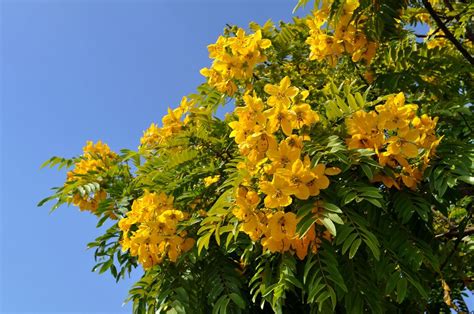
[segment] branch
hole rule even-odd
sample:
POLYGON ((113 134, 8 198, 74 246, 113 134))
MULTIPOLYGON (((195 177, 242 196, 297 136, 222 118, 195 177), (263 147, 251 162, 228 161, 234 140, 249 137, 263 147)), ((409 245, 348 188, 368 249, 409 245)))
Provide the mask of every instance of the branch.
POLYGON ((428 0, 422 0, 422 2, 425 7, 438 26, 443 31, 446 36, 461 53, 469 62, 472 65, 474 65, 474 59, 470 54, 454 36, 447 27, 442 21, 441 19, 435 11, 428 0))
POLYGON ((456 238, 460 236, 462 236, 462 237, 474 234, 474 227, 468 227, 470 228, 466 228, 463 233, 456 229, 443 233, 435 235, 435 238, 445 238, 449 239, 456 238))

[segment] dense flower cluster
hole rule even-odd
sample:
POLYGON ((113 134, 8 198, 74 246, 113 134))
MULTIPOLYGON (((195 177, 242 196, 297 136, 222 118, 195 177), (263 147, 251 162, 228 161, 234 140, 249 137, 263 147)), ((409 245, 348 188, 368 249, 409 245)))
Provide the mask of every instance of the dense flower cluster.
MULTIPOLYGON (((280 252, 293 251, 302 260, 307 256, 309 248, 313 253, 316 253, 322 237, 330 240, 332 235, 327 231, 319 232, 314 223, 302 238, 296 231, 298 219, 294 212, 286 212, 282 209, 273 210, 265 207, 259 209, 260 198, 257 192, 248 187, 241 186, 237 189, 235 205, 233 209, 233 214, 242 222, 241 227, 241 231, 245 232, 254 241, 260 240, 263 247, 271 252, 280 252)), ((318 208, 316 203, 313 212, 315 217, 318 218, 318 208)), ((320 223, 318 219, 315 223, 320 223)))
POLYGON ((310 45, 310 60, 327 61, 330 65, 335 66, 340 56, 345 52, 351 55, 353 61, 357 62, 364 59, 368 65, 374 57, 377 46, 375 42, 369 41, 364 33, 361 29, 363 21, 354 21, 353 14, 359 5, 359 0, 347 0, 344 5, 337 24, 332 32, 328 19, 330 12, 330 2, 323 1, 321 8, 314 12, 314 17, 306 21, 310 29, 310 35, 305 42, 310 45), (327 30, 322 30, 324 24, 327 30))
POLYGON ((251 78, 255 65, 266 60, 263 51, 272 45, 270 39, 262 39, 262 34, 260 30, 253 34, 246 35, 244 29, 238 29, 235 37, 226 37, 220 36, 216 43, 208 46, 209 57, 214 59, 211 69, 205 68, 201 69, 201 74, 208 78, 208 83, 219 91, 229 95, 233 95, 237 89, 237 86, 233 80, 246 80, 251 78))
POLYGON ((144 133, 140 141, 141 146, 147 148, 152 148, 164 143, 175 134, 179 133, 189 120, 189 116, 186 115, 195 103, 193 100, 188 100, 187 97, 183 97, 179 106, 174 109, 168 108, 168 114, 162 118, 162 122, 163 126, 160 128, 153 122, 148 129, 144 133))
MULTIPOLYGON (((77 163, 76 162, 73 170, 67 173, 67 182, 75 181, 82 182, 84 176, 91 173, 91 172, 104 170, 108 169, 117 158, 117 154, 111 151, 108 145, 99 141, 95 144, 89 140, 83 150, 83 154, 77 163)), ((83 193, 77 192, 68 200, 74 204, 74 205, 79 207, 81 211, 88 210, 92 212, 96 211, 100 202, 106 198, 106 192, 102 189, 93 193, 83 193)))
POLYGON ((395 187, 400 189, 401 183, 412 189, 416 188, 417 183, 422 179, 422 172, 428 165, 441 139, 434 134, 438 118, 431 118, 425 114, 420 117, 416 115, 418 106, 405 103, 404 93, 400 93, 395 96, 390 96, 383 105, 377 105, 374 110, 368 112, 360 110, 353 114, 346 122, 348 132, 351 137, 347 139, 347 144, 350 149, 364 148, 374 150, 381 165, 389 167, 391 175, 377 174, 373 179, 382 182, 388 187, 395 187))
POLYGON ((144 195, 133 202, 131 210, 127 213, 126 217, 119 220, 119 227, 123 234, 121 242, 123 251, 130 250, 130 255, 138 257, 138 261, 146 269, 160 263, 167 257, 171 262, 175 262, 180 255, 193 247, 195 240, 191 238, 186 238, 187 231, 177 232, 178 223, 187 218, 187 214, 173 207, 174 198, 163 193, 152 193, 147 191, 144 195))
POLYGON ((266 103, 254 93, 247 93, 243 98, 245 105, 236 108, 235 113, 239 120, 228 123, 233 130, 231 135, 239 146, 240 153, 247 158, 239 167, 250 174, 246 187, 241 187, 237 192, 234 215, 242 221, 241 229, 255 241, 263 237, 261 242, 264 247, 272 252, 284 252, 291 249, 298 250, 298 256, 305 256, 308 248, 316 239, 314 231, 308 232, 301 240, 295 232, 297 220, 295 213, 283 211, 293 202, 293 197, 303 200, 319 194, 321 189, 326 189, 329 185, 328 175, 337 173, 337 169, 328 169, 321 163, 313 166, 308 156, 302 156, 303 142, 310 139, 305 133, 308 128, 319 120, 317 113, 311 109, 310 105, 304 102, 308 95, 308 91, 301 91, 296 87, 292 86, 289 78, 285 77, 276 85, 267 84, 264 89, 268 96, 266 103), (257 208, 260 202, 259 194, 249 186, 253 185, 259 189, 264 198, 264 209, 257 208))

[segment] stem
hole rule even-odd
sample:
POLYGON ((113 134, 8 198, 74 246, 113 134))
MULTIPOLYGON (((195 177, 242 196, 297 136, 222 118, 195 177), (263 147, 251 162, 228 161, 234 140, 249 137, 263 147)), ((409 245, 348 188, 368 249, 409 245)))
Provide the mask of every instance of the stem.
POLYGON ((428 0, 422 0, 422 2, 425 7, 428 11, 431 16, 435 21, 439 28, 443 31, 446 36, 461 53, 471 65, 474 65, 474 59, 470 54, 454 36, 447 27, 442 21, 441 19, 435 11, 428 0))

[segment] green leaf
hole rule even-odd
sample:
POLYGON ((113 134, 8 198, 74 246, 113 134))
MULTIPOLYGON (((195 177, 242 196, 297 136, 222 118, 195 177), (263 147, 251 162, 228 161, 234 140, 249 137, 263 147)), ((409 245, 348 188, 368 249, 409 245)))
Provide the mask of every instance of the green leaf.
POLYGON ((232 292, 229 296, 232 300, 239 308, 244 310, 246 307, 246 303, 242 297, 238 294, 234 292, 232 292))
POLYGON ((356 239, 352 244, 349 253, 349 258, 352 259, 355 255, 359 247, 362 242, 360 238, 358 239, 356 239))
POLYGON ((351 246, 354 241, 357 237, 358 236, 357 233, 352 233, 351 235, 347 237, 347 238, 344 242, 342 248, 342 252, 344 255, 351 246))
POLYGON ((325 209, 329 211, 331 211, 337 213, 342 213, 342 211, 339 207, 335 205, 330 203, 324 202, 322 206, 325 209))
POLYGON ((407 279, 404 277, 402 277, 397 283, 397 302, 399 303, 403 302, 403 301, 405 298, 407 290, 407 279))
POLYGON ((336 236, 336 228, 332 220, 328 218, 323 218, 322 221, 323 224, 327 229, 333 236, 336 236))

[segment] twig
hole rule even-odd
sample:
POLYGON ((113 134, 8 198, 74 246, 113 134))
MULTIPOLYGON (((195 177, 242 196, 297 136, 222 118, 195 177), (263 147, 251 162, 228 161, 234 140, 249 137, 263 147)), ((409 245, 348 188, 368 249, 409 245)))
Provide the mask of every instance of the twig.
MULTIPOLYGON (((450 239, 459 237, 461 234, 461 232, 460 231, 456 229, 457 230, 451 230, 447 232, 435 235, 435 238, 446 238, 450 239)), ((474 227, 469 227, 471 228, 466 228, 462 234, 463 237, 466 236, 473 234, 474 234, 474 227)))
POLYGON ((461 53, 469 62, 472 65, 474 65, 474 59, 470 54, 454 36, 440 18, 433 8, 428 0, 422 0, 422 2, 425 7, 428 11, 431 16, 435 21, 438 27, 443 31, 446 36, 461 53))

